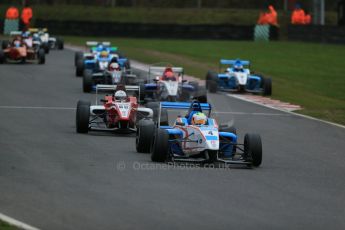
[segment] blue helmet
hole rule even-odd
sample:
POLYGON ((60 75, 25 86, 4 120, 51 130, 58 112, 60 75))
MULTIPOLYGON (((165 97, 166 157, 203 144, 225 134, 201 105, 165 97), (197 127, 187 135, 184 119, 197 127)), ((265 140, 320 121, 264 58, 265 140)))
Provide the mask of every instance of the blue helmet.
POLYGON ((22 37, 25 38, 29 37, 30 33, 31 32, 25 31, 27 32, 23 32, 22 37))
POLYGON ((237 69, 241 69, 239 70, 243 69, 243 65, 241 61, 242 60, 236 60, 234 64, 234 68, 237 69))

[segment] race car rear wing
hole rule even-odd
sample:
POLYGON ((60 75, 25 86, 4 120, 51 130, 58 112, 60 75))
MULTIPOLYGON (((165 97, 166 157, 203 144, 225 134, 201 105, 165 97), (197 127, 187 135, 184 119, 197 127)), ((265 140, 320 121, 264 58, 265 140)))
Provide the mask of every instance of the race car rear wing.
POLYGON ((11 31, 10 34, 10 36, 15 36, 22 35, 22 32, 20 31, 11 31))
MULTIPOLYGON (((189 103, 187 102, 160 102, 161 108, 174 109, 190 109, 192 105, 196 103, 196 102, 189 103)), ((200 108, 203 110, 211 110, 211 105, 208 103, 197 103, 196 106, 199 106, 200 104, 200 108)))
POLYGON ((48 29, 46 28, 29 28, 28 31, 32 33, 36 33, 40 31, 43 32, 48 32, 48 29))
MULTIPOLYGON (((162 76, 167 67, 155 66, 150 66, 149 69, 148 75, 148 79, 149 81, 152 77, 161 76, 162 76)), ((171 67, 171 68, 173 72, 178 74, 179 75, 183 78, 184 71, 183 67, 171 67)))
POLYGON ((244 60, 233 60, 221 59, 220 62, 221 65, 233 65, 238 61, 240 61, 241 62, 243 66, 248 66, 250 65, 250 61, 244 60))
MULTIPOLYGON (((149 69, 149 73, 156 74, 156 73, 159 74, 163 74, 167 67, 160 67, 154 66, 150 66, 149 69)), ((182 73, 183 75, 184 71, 183 67, 171 67, 172 71, 176 73, 182 73)))
POLYGON ((104 46, 110 46, 111 44, 111 42, 107 41, 100 42, 94 41, 87 41, 86 44, 86 46, 90 47, 99 45, 100 44, 104 46))
POLYGON ((243 66, 248 66, 246 67, 250 68, 250 61, 244 60, 238 60, 240 59, 236 60, 222 59, 221 58, 219 65, 219 72, 222 72, 222 65, 224 65, 233 66, 236 62, 240 61, 243 66))
MULTIPOLYGON (((96 106, 98 103, 98 93, 101 92, 105 92, 112 93, 116 90, 118 86, 116 85, 105 85, 100 84, 96 85, 96 106)), ((138 95, 140 95, 140 87, 137 85, 125 85, 125 90, 128 92, 138 92, 138 95)))
POLYGON ((199 111, 199 112, 203 111, 208 111, 208 116, 212 115, 211 114, 212 107, 211 106, 209 103, 200 103, 197 101, 195 101, 190 103, 186 102, 161 102, 160 105, 157 125, 159 126, 157 127, 162 127, 158 124, 162 124, 160 122, 162 109, 175 110, 188 110, 188 113, 186 114, 190 114, 193 111, 199 111))

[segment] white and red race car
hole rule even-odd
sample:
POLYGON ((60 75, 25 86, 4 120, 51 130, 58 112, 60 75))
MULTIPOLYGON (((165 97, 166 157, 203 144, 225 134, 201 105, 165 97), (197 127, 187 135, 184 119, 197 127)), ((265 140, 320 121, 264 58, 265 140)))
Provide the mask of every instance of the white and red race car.
POLYGON ((144 118, 153 118, 153 111, 149 108, 140 107, 135 96, 128 96, 127 92, 135 92, 139 91, 139 86, 111 85, 96 85, 96 104, 91 106, 91 103, 86 101, 78 101, 76 115, 76 131, 79 133, 87 133, 91 130, 100 131, 112 131, 135 132, 138 121, 144 118), (98 97, 102 93, 109 93, 100 98, 98 97), (98 104, 100 100, 101 104, 98 104))

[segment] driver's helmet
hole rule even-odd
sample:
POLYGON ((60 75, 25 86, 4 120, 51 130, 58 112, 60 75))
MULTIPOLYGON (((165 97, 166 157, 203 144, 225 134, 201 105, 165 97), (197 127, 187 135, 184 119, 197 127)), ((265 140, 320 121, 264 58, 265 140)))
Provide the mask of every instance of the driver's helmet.
POLYGON ((108 52, 107 51, 103 51, 100 53, 100 57, 105 58, 109 57, 108 56, 108 52))
POLYGON ((18 36, 16 37, 15 38, 13 41, 14 46, 16 47, 20 47, 21 45, 21 40, 22 42, 21 37, 18 36))
POLYGON ((104 46, 101 44, 100 43, 97 47, 97 50, 100 51, 104 50, 104 46))
POLYGON ((192 117, 192 125, 205 125, 207 121, 207 118, 205 114, 201 112, 199 112, 195 113, 192 117))
POLYGON ((115 70, 119 71, 120 69, 120 65, 118 63, 114 62, 110 63, 109 67, 108 67, 110 71, 115 71, 115 70))
POLYGON ((115 98, 115 100, 119 101, 123 101, 127 99, 127 95, 125 91, 121 90, 120 90, 116 92, 114 96, 115 98))
POLYGON ((243 65, 241 61, 239 60, 237 60, 234 64, 234 69, 235 71, 239 71, 243 70, 243 65))
POLYGON ((39 40, 40 39, 38 34, 36 33, 34 34, 33 35, 33 39, 35 40, 39 40))
POLYGON ((28 31, 27 31, 23 33, 22 36, 24 38, 28 38, 30 36, 30 32, 28 31))
POLYGON ((175 78, 175 76, 173 72, 171 71, 166 71, 163 76, 163 80, 174 80, 175 78))

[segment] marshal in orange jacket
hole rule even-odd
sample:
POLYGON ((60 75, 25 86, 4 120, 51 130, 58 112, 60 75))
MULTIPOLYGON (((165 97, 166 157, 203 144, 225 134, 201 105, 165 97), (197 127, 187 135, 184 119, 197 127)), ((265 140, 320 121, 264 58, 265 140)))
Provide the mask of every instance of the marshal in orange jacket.
POLYGON ((262 25, 268 25, 266 24, 278 26, 278 15, 276 11, 272 5, 270 5, 268 9, 269 9, 269 12, 265 12, 261 13, 259 18, 257 22, 257 24, 262 25))
POLYGON ((25 9, 24 7, 22 11, 21 18, 22 20, 25 25, 29 25, 30 23, 31 18, 32 20, 33 14, 31 7, 25 7, 25 9))
POLYGON ((12 19, 10 20, 17 19, 19 18, 19 12, 17 8, 13 6, 12 6, 8 8, 6 12, 6 19, 12 19))

